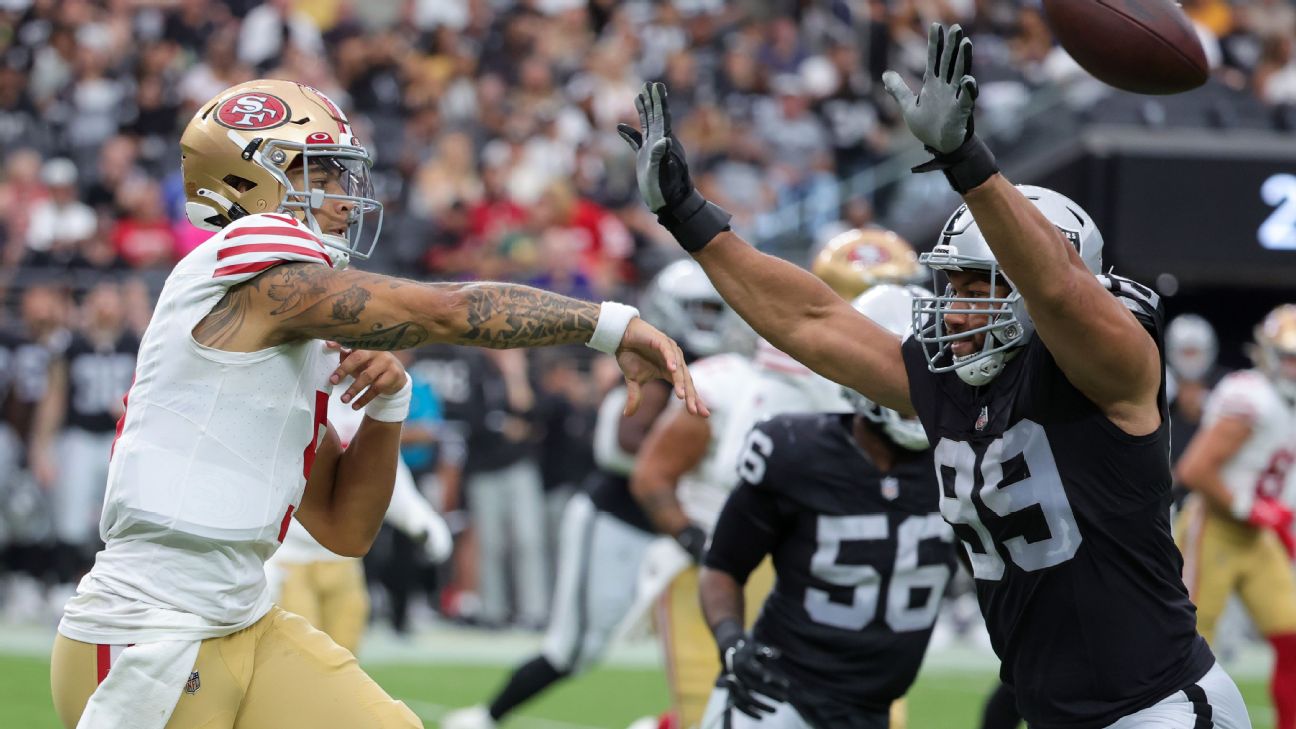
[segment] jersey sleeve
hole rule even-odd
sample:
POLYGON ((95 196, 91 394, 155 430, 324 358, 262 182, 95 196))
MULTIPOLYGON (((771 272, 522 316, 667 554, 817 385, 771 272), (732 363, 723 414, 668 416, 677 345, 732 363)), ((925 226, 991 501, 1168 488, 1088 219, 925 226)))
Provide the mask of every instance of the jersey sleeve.
POLYGON ((1270 406, 1267 389, 1261 375, 1253 371, 1239 371, 1231 374, 1222 379, 1209 396, 1204 413, 1203 422, 1212 423, 1224 417, 1240 419, 1254 426, 1264 418, 1270 406))
POLYGON ((710 545, 704 561, 708 568, 724 572, 744 585, 751 573, 774 548, 778 537, 779 505, 775 494, 743 480, 730 494, 717 520, 710 545))
POLYGON ((320 238, 295 219, 287 215, 261 214, 243 218, 222 231, 216 240, 215 261, 212 278, 228 286, 248 280, 276 265, 289 262, 317 263, 332 266, 332 262, 320 238))
POLYGON ((1164 325, 1164 309, 1159 295, 1151 289, 1133 280, 1112 274, 1098 275, 1097 277, 1107 290, 1132 312, 1139 321, 1153 336, 1160 348, 1162 342, 1164 325))

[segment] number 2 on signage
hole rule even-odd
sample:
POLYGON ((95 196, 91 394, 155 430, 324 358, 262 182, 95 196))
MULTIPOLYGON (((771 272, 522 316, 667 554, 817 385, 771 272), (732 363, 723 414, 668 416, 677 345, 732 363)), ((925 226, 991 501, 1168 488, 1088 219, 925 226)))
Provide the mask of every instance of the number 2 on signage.
POLYGON ((1296 250, 1296 175, 1286 174, 1274 174, 1262 183, 1260 193, 1264 202, 1276 209, 1258 226, 1257 237, 1262 247, 1272 250, 1296 250))

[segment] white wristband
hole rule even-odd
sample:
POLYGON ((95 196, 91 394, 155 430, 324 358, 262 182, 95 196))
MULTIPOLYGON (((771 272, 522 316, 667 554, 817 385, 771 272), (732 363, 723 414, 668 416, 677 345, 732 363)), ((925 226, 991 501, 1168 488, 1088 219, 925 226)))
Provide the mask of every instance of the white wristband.
POLYGON ((370 418, 382 422, 402 422, 408 417, 412 396, 412 379, 407 375, 406 380, 402 388, 396 393, 389 395, 379 395, 365 406, 365 415, 370 418))
POLYGON ((632 319, 639 317, 639 311, 634 307, 611 301, 606 301, 601 304, 599 316, 594 332, 586 346, 607 354, 615 354, 632 319))

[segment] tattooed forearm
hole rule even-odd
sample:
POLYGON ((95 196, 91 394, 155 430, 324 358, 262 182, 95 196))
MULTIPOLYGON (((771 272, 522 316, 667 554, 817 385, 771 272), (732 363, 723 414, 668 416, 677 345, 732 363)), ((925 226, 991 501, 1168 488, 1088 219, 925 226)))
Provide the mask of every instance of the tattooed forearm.
POLYGON ((356 335, 340 335, 333 338, 341 345, 354 349, 377 350, 393 350, 411 348, 424 343, 429 338, 427 329, 415 323, 407 321, 390 327, 380 328, 364 334, 356 335))
POLYGON ((483 283, 463 287, 460 292, 467 310, 467 328, 458 336, 458 343, 500 348, 511 348, 587 342, 594 330, 599 314, 599 304, 574 299, 527 286, 497 283, 483 283))
POLYGON ((421 283, 350 270, 341 272, 319 264, 287 263, 275 267, 230 292, 242 291, 243 306, 227 312, 218 307, 203 325, 219 331, 221 325, 235 330, 242 327, 243 309, 251 308, 259 323, 266 322, 270 326, 269 343, 307 339, 328 339, 356 349, 385 350, 409 348, 432 342, 511 348, 588 342, 598 320, 599 305, 520 285, 497 283, 421 283))

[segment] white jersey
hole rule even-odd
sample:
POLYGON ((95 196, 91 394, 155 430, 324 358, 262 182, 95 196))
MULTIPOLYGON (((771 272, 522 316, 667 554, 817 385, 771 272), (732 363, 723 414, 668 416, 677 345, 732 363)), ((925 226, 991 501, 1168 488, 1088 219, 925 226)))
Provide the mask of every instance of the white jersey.
POLYGON ((695 387, 711 412, 708 422, 711 435, 706 454, 700 464, 680 479, 676 497, 688 518, 710 533, 729 494, 737 482, 738 461, 751 428, 762 419, 785 412, 798 412, 847 410, 838 387, 812 372, 786 355, 766 345, 767 351, 753 361, 736 354, 722 354, 700 360, 691 366, 695 387))
POLYGON ((1208 399, 1203 418, 1203 429, 1223 417, 1241 418, 1250 424, 1253 433, 1235 455, 1222 469, 1221 478, 1233 493, 1236 513, 1248 513, 1258 493, 1281 499, 1287 505, 1296 507, 1296 478, 1290 477, 1296 470, 1291 468, 1296 457, 1296 405, 1281 396, 1266 375, 1256 370, 1246 370, 1228 374, 1216 387, 1208 399))
POLYGON ((623 385, 614 388, 606 395, 599 408, 593 434, 593 452, 595 463, 600 469, 616 475, 629 476, 634 468, 635 456, 621 448, 618 438, 621 416, 627 401, 628 393, 623 385))
POLYGON ((167 640, 197 640, 229 634, 258 621, 271 607, 262 564, 278 547, 298 506, 326 420, 330 375, 339 360, 321 341, 293 342, 246 354, 207 348, 194 340, 191 332, 231 288, 284 261, 332 265, 320 240, 297 221, 283 215, 257 214, 231 224, 183 258, 168 277, 140 348, 136 373, 111 459, 100 533, 106 545, 65 610, 59 632, 82 642, 118 644, 167 640))

